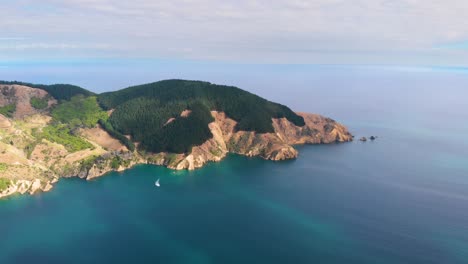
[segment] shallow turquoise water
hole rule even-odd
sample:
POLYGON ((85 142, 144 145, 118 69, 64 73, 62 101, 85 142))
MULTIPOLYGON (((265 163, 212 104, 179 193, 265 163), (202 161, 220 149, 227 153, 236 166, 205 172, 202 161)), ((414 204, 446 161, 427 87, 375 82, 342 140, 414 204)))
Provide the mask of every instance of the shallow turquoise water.
MULTIPOLYGON (((466 76, 442 75, 432 81, 433 86, 422 86, 428 83, 421 75, 412 79, 397 73, 382 73, 386 78, 379 76, 354 77, 347 81, 356 89, 341 90, 340 96, 324 97, 308 110, 326 113, 347 124, 356 136, 378 135, 379 139, 374 142, 299 147, 300 157, 294 161, 276 163, 232 155, 223 161, 193 172, 176 172, 160 167, 143 165, 122 173, 113 173, 91 182, 74 179, 61 180, 51 192, 34 196, 17 196, 0 202, 0 263, 283 263, 468 263, 468 128, 465 124, 468 114, 462 106, 467 94, 462 88, 468 81, 466 76), (360 87, 370 79, 385 82, 377 94, 371 87, 360 87), (440 86, 455 78, 466 81, 450 86, 440 86), (161 177, 161 188, 154 188, 154 181, 161 177)), ((329 93, 321 90, 302 90, 305 94, 329 93)), ((306 98, 296 101, 296 107, 307 105, 306 98)))

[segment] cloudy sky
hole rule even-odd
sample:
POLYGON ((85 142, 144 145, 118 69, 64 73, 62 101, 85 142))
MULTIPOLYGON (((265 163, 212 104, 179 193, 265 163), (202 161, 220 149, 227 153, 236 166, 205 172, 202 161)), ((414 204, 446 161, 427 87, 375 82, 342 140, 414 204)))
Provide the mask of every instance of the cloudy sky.
POLYGON ((249 0, 173 0, 169 1, 145 0, 120 1, 116 0, 0 0, 2 12, 0 19, 0 60, 6 61, 91 59, 95 60, 118 59, 167 59, 216 61, 250 63, 309 64, 378 64, 464 66, 468 61, 468 2, 464 0, 249 0))

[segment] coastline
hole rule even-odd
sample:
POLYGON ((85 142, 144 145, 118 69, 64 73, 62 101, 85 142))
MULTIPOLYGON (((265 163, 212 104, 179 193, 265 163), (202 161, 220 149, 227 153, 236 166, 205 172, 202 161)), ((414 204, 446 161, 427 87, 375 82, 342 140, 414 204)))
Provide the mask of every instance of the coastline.
MULTIPOLYGON (((211 111, 215 121, 208 125, 214 137, 201 145, 194 147, 190 153, 185 154, 163 153, 141 155, 140 153, 123 151, 119 145, 120 150, 104 151, 102 147, 95 142, 88 140, 98 147, 98 151, 92 153, 100 153, 99 156, 93 156, 91 163, 85 166, 83 160, 77 160, 72 167, 68 165, 54 172, 52 178, 35 177, 34 175, 28 175, 27 179, 10 180, 9 186, 0 193, 0 199, 17 194, 28 194, 33 195, 39 192, 47 192, 52 190, 55 183, 61 178, 77 177, 88 180, 104 176, 109 172, 118 171, 124 171, 140 164, 149 164, 163 166, 176 170, 194 170, 202 167, 209 162, 221 162, 229 152, 250 157, 259 157, 266 160, 277 161, 295 159, 300 153, 292 146, 303 145, 338 143, 353 141, 353 137, 346 127, 329 118, 314 114, 297 113, 305 118, 306 123, 305 127, 297 127, 284 118, 272 120, 276 132, 263 134, 244 131, 235 131, 236 122, 221 112, 211 111), (112 162, 116 160, 120 161, 117 166, 112 162)), ((99 130, 100 135, 107 132, 99 130)), ((89 159, 89 155, 84 157, 89 159)))

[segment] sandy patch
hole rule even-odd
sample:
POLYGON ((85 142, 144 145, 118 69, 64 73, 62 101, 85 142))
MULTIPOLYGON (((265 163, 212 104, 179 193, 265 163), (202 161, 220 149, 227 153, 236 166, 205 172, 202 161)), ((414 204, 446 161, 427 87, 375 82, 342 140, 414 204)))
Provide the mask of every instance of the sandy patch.
POLYGON ((171 118, 167 120, 167 122, 163 125, 165 126, 169 124, 175 120, 177 120, 175 118, 171 118))
POLYGON ((190 115, 192 111, 190 110, 184 110, 180 115, 180 116, 185 118, 189 116, 190 116, 190 115))
POLYGON ((4 116, 0 114, 0 129, 7 129, 11 127, 12 125, 10 121, 4 116))

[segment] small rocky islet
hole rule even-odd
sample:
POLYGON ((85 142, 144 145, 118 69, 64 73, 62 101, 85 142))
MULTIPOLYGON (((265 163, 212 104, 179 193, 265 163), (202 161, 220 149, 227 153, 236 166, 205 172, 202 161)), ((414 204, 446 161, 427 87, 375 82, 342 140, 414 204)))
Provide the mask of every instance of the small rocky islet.
MULTIPOLYGON (((362 142, 367 142, 368 140, 368 138, 366 137, 361 137, 359 140, 362 142)), ((371 136, 370 135, 369 140, 374 141, 379 137, 375 136, 371 136)))

